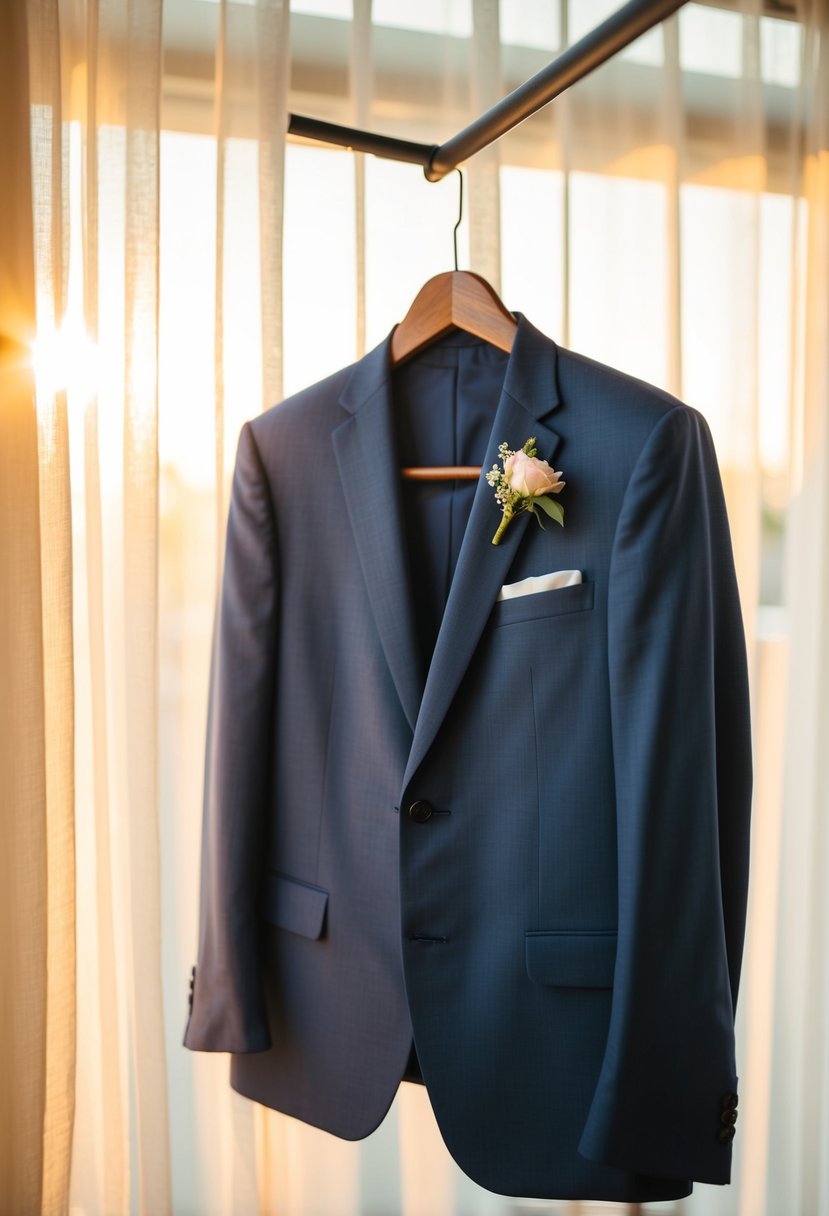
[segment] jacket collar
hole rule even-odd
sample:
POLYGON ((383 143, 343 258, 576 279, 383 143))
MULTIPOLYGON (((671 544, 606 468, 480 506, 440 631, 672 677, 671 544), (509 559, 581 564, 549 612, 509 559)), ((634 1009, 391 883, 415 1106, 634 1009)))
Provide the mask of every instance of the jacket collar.
MULTIPOLYGON (((392 332, 353 366, 338 400, 350 415, 333 433, 333 440, 349 514, 380 639, 401 704, 414 734, 403 787, 407 785, 431 744, 466 671, 501 585, 505 582, 527 524, 528 513, 520 513, 510 524, 499 547, 490 543, 499 521, 499 509, 483 473, 477 486, 429 670, 425 673, 417 642, 405 548, 399 465, 396 451, 390 354, 392 332)), ((559 445, 559 435, 542 421, 559 406, 556 344, 517 312, 517 326, 483 464, 484 472, 498 461, 498 446, 504 441, 516 449, 532 434, 536 437, 539 457, 551 461, 559 445)))
MULTIPOLYGON (((517 324, 513 346, 508 360, 502 391, 520 403, 533 417, 542 418, 559 405, 557 374, 557 346, 552 340, 532 325, 522 313, 514 312, 517 324)), ((350 413, 357 413, 376 393, 389 390, 392 376, 391 359, 391 343, 395 326, 382 341, 353 365, 337 400, 350 413)))

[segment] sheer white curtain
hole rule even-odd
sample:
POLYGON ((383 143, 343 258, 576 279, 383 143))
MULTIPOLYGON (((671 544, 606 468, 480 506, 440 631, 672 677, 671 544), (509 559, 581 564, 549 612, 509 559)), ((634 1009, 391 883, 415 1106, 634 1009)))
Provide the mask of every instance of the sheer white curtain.
POLYGON ((779 867, 774 868, 777 921, 769 935, 774 969, 769 991, 774 1004, 766 1071, 758 1060, 758 1072, 768 1096, 766 1135, 768 1211, 829 1212, 829 994, 829 750, 829 374, 826 339, 829 328, 829 4, 812 4, 804 48, 804 83, 798 159, 802 162, 803 208, 799 217, 800 277, 793 318, 800 345, 793 425, 796 462, 792 475, 786 590, 789 659, 788 710, 781 735, 786 745, 780 768, 779 867))
MULTIPOLYGON (((567 2, 338 0, 201 0, 32 0, 2 9, 4 166, 0 301, 0 713, 3 1020, 0 1048, 6 1096, 0 1103, 0 1209, 20 1213, 341 1216, 501 1216, 521 1212, 597 1212, 602 1205, 544 1204, 492 1195, 469 1181, 447 1156, 422 1088, 403 1086, 384 1125, 363 1143, 345 1143, 246 1101, 229 1090, 226 1057, 187 1053, 181 1046, 196 935, 198 863, 209 650, 236 436, 243 419, 357 357, 388 333, 427 276, 450 266, 458 175, 430 186, 418 168, 284 140, 287 109, 437 143, 616 8, 613 0, 567 2), (36 410, 18 352, 38 329, 36 410)), ((829 4, 813 0, 772 18, 757 0, 686 8, 469 164, 460 257, 554 340, 670 389, 710 418, 726 486, 752 663, 756 783, 749 921, 738 1021, 741 1115, 731 1188, 699 1187, 677 1212, 829 1216, 829 908, 823 876, 828 868, 829 379, 825 351, 829 304, 829 4)))

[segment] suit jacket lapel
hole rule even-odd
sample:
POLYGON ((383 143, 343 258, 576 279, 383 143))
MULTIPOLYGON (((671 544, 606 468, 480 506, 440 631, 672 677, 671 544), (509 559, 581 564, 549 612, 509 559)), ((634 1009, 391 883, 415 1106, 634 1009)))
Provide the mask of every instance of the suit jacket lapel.
MULTIPOLYGON (((472 657, 500 587, 504 583, 527 526, 539 526, 523 511, 510 522, 498 547, 490 543, 500 520, 499 506, 484 475, 498 460, 498 447, 505 440, 512 449, 520 448, 531 435, 536 437, 539 458, 552 462, 560 441, 558 434, 540 420, 558 405, 555 344, 519 314, 519 322, 489 440, 482 475, 475 494, 425 686, 403 785, 404 789, 431 745, 472 657)), ((545 521, 545 526, 556 527, 552 522, 545 521)))
POLYGON ((424 673, 412 608, 401 499, 399 467, 391 395, 389 335, 355 365, 338 400, 351 414, 332 434, 340 476, 368 594, 386 660, 406 717, 414 730, 423 689, 424 673))
MULTIPOLYGON (((343 490, 375 622, 394 685, 414 736, 404 781, 405 786, 427 752, 455 694, 529 522, 528 513, 521 513, 510 523, 499 546, 490 544, 500 518, 493 491, 481 473, 425 685, 423 661, 417 639, 407 561, 393 408, 390 357, 391 333, 353 367, 338 400, 350 416, 331 434, 343 490)), ((552 462, 560 437, 541 420, 558 406, 556 345, 517 312, 518 325, 483 465, 484 472, 498 461, 498 447, 503 440, 516 449, 531 435, 536 436, 539 457, 552 462)))

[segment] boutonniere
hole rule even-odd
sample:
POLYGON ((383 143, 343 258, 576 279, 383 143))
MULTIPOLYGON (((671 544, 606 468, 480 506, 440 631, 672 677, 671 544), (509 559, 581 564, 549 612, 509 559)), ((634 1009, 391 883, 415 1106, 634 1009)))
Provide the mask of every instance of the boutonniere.
POLYGON ((543 528, 538 507, 563 527, 564 511, 560 503, 548 496, 560 492, 565 484, 560 475, 547 462, 536 458, 535 437, 526 440, 521 450, 512 452, 504 442, 498 448, 503 467, 502 471, 496 462, 485 478, 495 489, 495 497, 502 509, 502 520, 492 540, 492 544, 499 544, 506 527, 515 515, 525 510, 533 513, 543 528))

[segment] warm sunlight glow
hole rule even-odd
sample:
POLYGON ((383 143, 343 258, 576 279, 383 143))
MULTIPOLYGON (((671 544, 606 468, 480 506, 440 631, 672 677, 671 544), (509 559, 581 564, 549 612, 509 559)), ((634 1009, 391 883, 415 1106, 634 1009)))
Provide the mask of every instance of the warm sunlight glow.
POLYGON ((47 399, 62 390, 81 400, 89 400, 97 391, 99 366, 97 346, 88 336, 82 326, 70 322, 55 330, 39 335, 32 345, 33 363, 38 398, 47 399))

